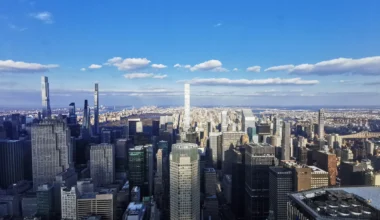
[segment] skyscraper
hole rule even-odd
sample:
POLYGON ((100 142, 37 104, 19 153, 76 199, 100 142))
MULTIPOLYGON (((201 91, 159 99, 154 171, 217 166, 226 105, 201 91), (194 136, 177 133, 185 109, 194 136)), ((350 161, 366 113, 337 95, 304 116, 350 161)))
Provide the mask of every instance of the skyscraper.
POLYGON ((211 155, 212 163, 215 168, 221 167, 222 155, 221 149, 222 145, 222 133, 216 132, 210 132, 209 137, 209 150, 211 155))
POLYGON ((248 128, 255 128, 256 119, 254 115, 253 114, 251 109, 243 109, 242 112, 242 131, 245 131, 243 132, 248 133, 248 128))
POLYGON ((0 140, 0 188, 6 188, 10 185, 24 179, 24 167, 23 152, 24 154, 23 148, 24 146, 22 141, 16 140, 0 140))
POLYGON ((145 151, 143 147, 144 146, 135 146, 134 148, 130 148, 128 154, 129 152, 129 159, 128 163, 129 171, 129 180, 132 187, 136 186, 143 187, 145 178, 145 151))
POLYGON ((99 131, 98 129, 100 128, 98 127, 99 121, 99 90, 98 83, 95 83, 94 100, 94 134, 97 135, 99 131))
POLYGON ((318 135, 319 139, 324 139, 324 122, 325 120, 324 109, 320 109, 318 113, 318 135))
POLYGON ((188 130, 190 127, 191 120, 190 117, 190 84, 185 84, 184 87, 184 109, 185 107, 184 114, 184 131, 188 131, 188 130))
POLYGON ((287 220, 287 202, 288 200, 287 195, 293 191, 292 172, 291 170, 286 168, 280 167, 270 167, 269 182, 270 205, 270 209, 274 212, 275 219, 280 220, 287 220))
POLYGON ((283 122, 282 137, 282 141, 281 145, 282 149, 282 160, 290 160, 291 154, 290 136, 291 134, 290 123, 288 122, 283 122))
POLYGON ((37 124, 33 124, 31 129, 32 151, 33 186, 35 191, 40 184, 51 183, 54 181, 56 175, 66 170, 72 162, 72 150, 70 138, 70 131, 65 122, 57 120, 47 120, 37 124))
POLYGON ((87 123, 88 119, 88 100, 84 100, 83 116, 82 125, 82 127, 88 129, 87 124, 88 126, 88 121, 87 123))
POLYGON ((79 197, 79 193, 76 186, 71 186, 73 187, 61 187, 61 211, 61 215, 62 219, 74 220, 77 219, 77 209, 76 211, 77 205, 77 198, 79 197))
POLYGON ((200 218, 200 179, 199 160, 198 147, 196 144, 186 143, 182 143, 178 144, 174 144, 170 156, 170 220, 186 219, 199 220, 200 218))
POLYGON ((222 132, 226 132, 228 127, 227 115, 227 111, 222 111, 221 114, 221 130, 222 132))
POLYGON ((76 112, 75 103, 70 103, 69 108, 69 116, 68 123, 71 124, 76 124, 77 122, 77 117, 76 112))
POLYGON ((269 214, 269 167, 278 165, 278 161, 275 157, 275 147, 265 144, 250 144, 246 145, 245 154, 245 162, 246 166, 245 173, 245 214, 246 220, 255 220, 253 219, 263 220, 267 218, 269 214))
POLYGON ((43 105, 42 112, 42 117, 45 118, 51 118, 50 98, 49 91, 49 86, 48 77, 42 76, 41 79, 41 84, 42 102, 42 107, 43 105))
POLYGON ((93 181, 96 186, 111 184, 115 179, 115 148, 113 144, 102 143, 98 145, 92 145, 90 151, 90 169, 91 177, 93 181))

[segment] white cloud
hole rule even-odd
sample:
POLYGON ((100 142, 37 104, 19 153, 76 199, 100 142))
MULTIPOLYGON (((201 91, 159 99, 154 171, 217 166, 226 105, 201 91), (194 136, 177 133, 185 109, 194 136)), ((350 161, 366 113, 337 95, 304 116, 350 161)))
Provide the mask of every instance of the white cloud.
POLYGON ((35 63, 28 63, 20 61, 6 60, 0 60, 0 73, 29 73, 46 72, 50 69, 59 67, 59 65, 55 64, 50 64, 46 65, 35 63))
POLYGON ((301 75, 337 75, 342 74, 365 75, 380 75, 380 56, 376 56, 372 57, 367 57, 358 59, 348 58, 339 58, 320 62, 313 64, 288 65, 271 67, 266 70, 270 71, 280 71, 287 70, 290 74, 301 75), (281 68, 278 67, 285 67, 281 68))
POLYGON ((259 66, 250 66, 252 67, 248 67, 246 70, 246 71, 251 72, 256 72, 256 73, 260 72, 261 67, 259 66))
POLYGON ((92 64, 87 68, 90 69, 98 69, 102 68, 102 66, 97 64, 92 64))
POLYGON ((221 67, 216 67, 218 68, 215 68, 211 71, 216 72, 229 72, 229 70, 225 68, 221 67))
POLYGON ((53 22, 53 17, 51 13, 46 11, 45 12, 35 13, 36 14, 31 14, 32 17, 41 21, 48 24, 52 24, 54 21, 53 22))
POLYGON ((124 77, 128 79, 139 79, 146 78, 163 79, 167 77, 167 75, 165 74, 161 74, 145 73, 132 73, 128 74, 125 74, 124 77))
POLYGON ((214 27, 218 27, 222 26, 222 23, 218 23, 214 25, 214 27))
POLYGON ((184 65, 183 67, 187 69, 190 69, 191 67, 191 65, 184 65))
POLYGON ((151 67, 153 68, 162 69, 168 67, 166 65, 160 64, 152 64, 151 67))
POLYGON ((13 30, 22 32, 23 31, 27 30, 27 28, 21 27, 19 27, 13 24, 8 24, 9 28, 11 28, 13 30))
POLYGON ((86 71, 86 68, 81 68, 80 71, 86 71))
POLYGON ((177 63, 178 64, 176 64, 172 67, 177 68, 183 67, 181 65, 177 63))
POLYGON ((239 71, 239 69, 238 68, 234 68, 233 71, 239 71))
POLYGON ((282 65, 280 66, 275 66, 268 68, 264 70, 265 72, 269 71, 270 72, 285 71, 288 71, 294 68, 294 65, 282 65))
POLYGON ((234 86, 245 86, 268 85, 314 85, 319 83, 319 81, 317 80, 303 80, 300 78, 283 79, 279 78, 257 79, 253 80, 243 79, 237 79, 237 80, 225 78, 195 78, 191 80, 181 80, 176 82, 181 83, 189 83, 195 85, 211 85, 234 86))
POLYGON ((167 75, 165 74, 162 75, 158 74, 159 75, 154 75, 153 78, 158 79, 163 79, 167 77, 167 75))
POLYGON ((109 59, 106 64, 107 65, 112 65, 118 67, 119 70, 134 70, 143 68, 148 66, 151 62, 151 61, 145 58, 127 58, 123 60, 121 57, 116 57, 109 59))
POLYGON ((222 63, 218 60, 210 60, 205 62, 197 64, 189 69, 192 71, 207 71, 214 70, 214 69, 222 67, 222 63))

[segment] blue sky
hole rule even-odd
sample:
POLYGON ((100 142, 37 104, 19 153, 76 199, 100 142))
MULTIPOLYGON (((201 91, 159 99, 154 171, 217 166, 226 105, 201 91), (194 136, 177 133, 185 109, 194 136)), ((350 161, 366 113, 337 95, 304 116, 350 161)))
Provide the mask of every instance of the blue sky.
POLYGON ((1 0, 0 8, 0 106, 40 106, 40 79, 42 75, 49 76, 52 106, 65 106, 73 100, 81 105, 86 98, 92 101, 93 84, 99 81, 101 92, 101 102, 106 105, 181 105, 183 101, 183 82, 191 83, 192 105, 378 105, 380 92, 380 2, 375 0, 363 1, 331 1, 323 0, 311 2, 302 0, 285 1, 106 1, 44 0, 40 1, 20 0, 1 0))

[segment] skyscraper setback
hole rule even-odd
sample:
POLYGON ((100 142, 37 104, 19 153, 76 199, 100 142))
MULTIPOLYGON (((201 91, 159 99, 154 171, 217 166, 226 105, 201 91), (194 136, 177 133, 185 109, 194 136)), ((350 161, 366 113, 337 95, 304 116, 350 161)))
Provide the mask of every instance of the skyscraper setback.
POLYGON ((44 76, 42 76, 41 81, 41 86, 42 104, 43 107, 42 112, 42 117, 45 118, 50 118, 51 116, 50 99, 49 90, 49 86, 48 77, 44 76))
POLYGON ((98 83, 95 83, 94 100, 94 135, 97 135, 99 132, 98 128, 99 120, 99 90, 98 83))
POLYGON ((184 109, 184 131, 188 131, 188 130, 190 126, 190 84, 185 84, 184 87, 184 109))

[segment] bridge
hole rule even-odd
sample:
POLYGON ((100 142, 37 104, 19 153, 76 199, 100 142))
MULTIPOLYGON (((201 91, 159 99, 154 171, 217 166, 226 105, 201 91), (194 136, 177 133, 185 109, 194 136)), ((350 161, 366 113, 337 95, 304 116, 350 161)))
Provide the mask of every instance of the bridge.
POLYGON ((372 132, 365 131, 361 132, 353 134, 340 136, 341 139, 362 139, 373 138, 380 137, 380 132, 372 132))

